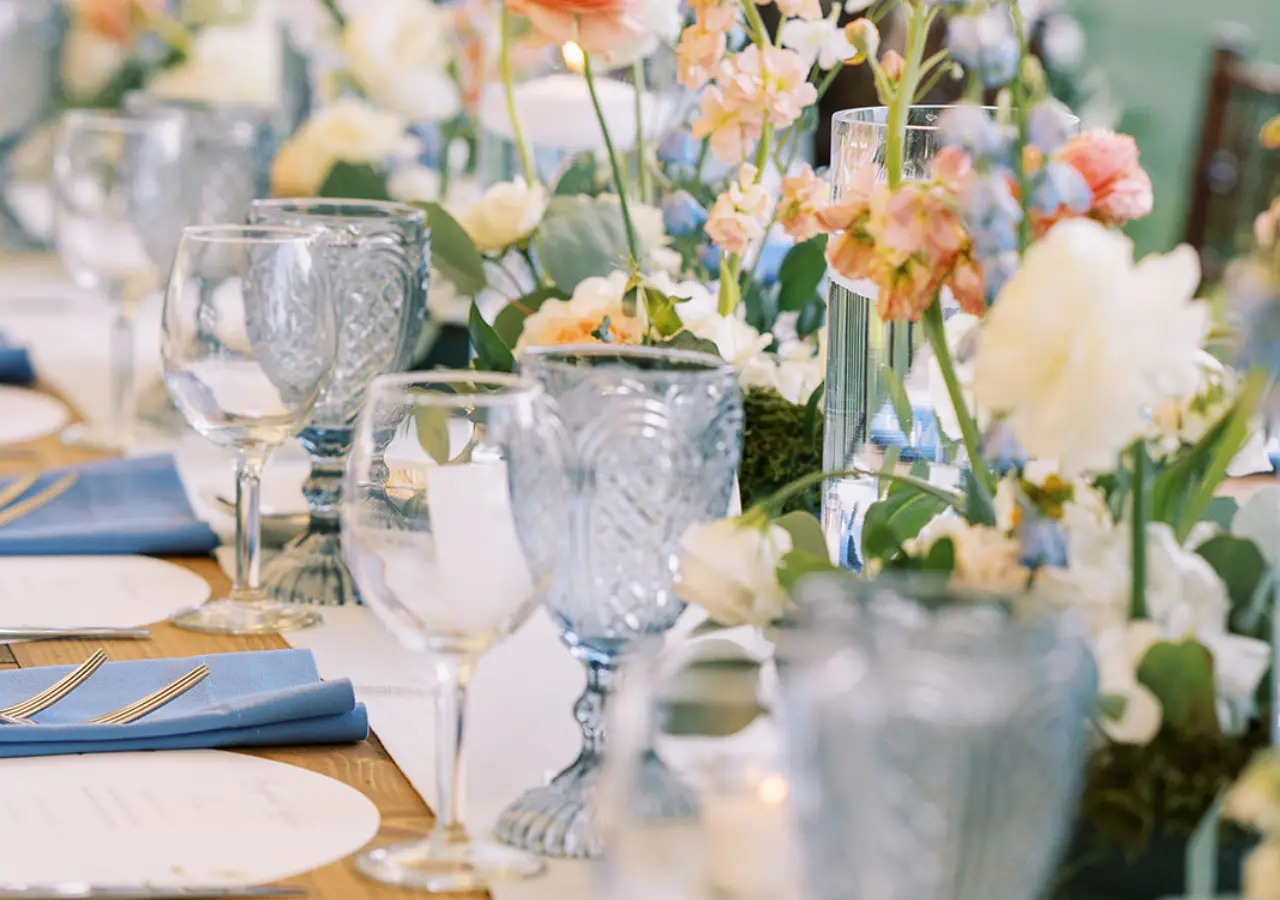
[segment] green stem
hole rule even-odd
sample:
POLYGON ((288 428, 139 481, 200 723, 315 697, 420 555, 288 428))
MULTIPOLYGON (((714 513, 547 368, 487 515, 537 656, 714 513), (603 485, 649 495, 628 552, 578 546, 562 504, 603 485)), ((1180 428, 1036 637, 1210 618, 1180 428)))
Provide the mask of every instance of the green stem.
POLYGON ((652 203, 652 187, 648 172, 645 148, 645 137, 643 109, 643 98, 646 92, 646 79, 643 60, 636 60, 633 64, 633 79, 635 91, 634 109, 636 129, 635 147, 637 183, 641 201, 645 203, 652 203))
MULTIPOLYGON (((770 510, 779 510, 787 500, 806 491, 813 486, 830 479, 857 477, 879 477, 883 474, 855 467, 840 470, 810 473, 786 485, 753 506, 746 514, 763 512, 767 515, 770 510)), ((959 506, 963 501, 962 495, 934 485, 926 480, 909 475, 896 475, 888 476, 893 480, 912 485, 919 490, 937 497, 954 506, 959 506)))
POLYGON ((736 309, 741 297, 739 286, 740 270, 740 259, 735 254, 722 250, 719 280, 719 291, 717 309, 718 315, 727 316, 733 313, 736 309))
POLYGON ((1150 461, 1144 440, 1138 440, 1132 445, 1133 473, 1131 538, 1131 599, 1130 618, 1135 620, 1148 618, 1146 599, 1147 571, 1147 525, 1150 518, 1150 461))
POLYGON ((937 9, 931 6, 927 12, 911 8, 906 9, 907 20, 906 55, 903 75, 889 103, 886 140, 885 166, 890 188, 895 189, 900 185, 903 175, 906 132, 909 121, 909 113, 921 75, 921 68, 929 30, 937 9))
POLYGON ((530 149, 525 138, 516 108, 510 54, 511 27, 507 5, 504 1, 501 5, 499 70, 504 89, 506 109, 512 126, 513 140, 516 146, 525 180, 530 185, 536 184, 538 180, 530 149))
POLYGON ((994 499, 995 483, 982 452, 982 443, 976 422, 970 412, 955 370, 955 365, 946 338, 940 299, 936 297, 924 313, 923 322, 925 333, 937 361, 960 427, 964 446, 969 457, 970 471, 981 493, 989 500, 994 499))
POLYGON ((1019 228, 1020 251, 1025 252, 1032 242, 1033 236, 1030 209, 1030 192, 1023 151, 1029 142, 1027 109, 1027 91, 1023 76, 1023 71, 1029 50, 1026 40, 1023 17, 1019 3, 1011 3, 1010 7, 1020 47, 1019 61, 1012 86, 1013 112, 1018 132, 1018 143, 1014 153, 1014 172, 1019 190, 1019 198, 1022 215, 1019 228))
POLYGON ((702 172, 709 154, 710 147, 709 138, 704 138, 702 142, 694 172, 693 181, 695 184, 701 182, 701 178, 702 172))
POLYGON ((322 6, 326 9, 337 28, 342 31, 346 26, 346 18, 340 9, 336 0, 320 0, 322 6))
POLYGON ((596 90, 590 54, 584 53, 584 66, 583 71, 588 88, 593 108, 600 126, 611 168, 619 201, 631 259, 638 264, 642 262, 639 246, 629 211, 622 168, 613 144, 596 90))
POLYGON ((771 42, 765 25, 754 0, 742 0, 742 4, 751 39, 756 45, 762 47, 771 42))

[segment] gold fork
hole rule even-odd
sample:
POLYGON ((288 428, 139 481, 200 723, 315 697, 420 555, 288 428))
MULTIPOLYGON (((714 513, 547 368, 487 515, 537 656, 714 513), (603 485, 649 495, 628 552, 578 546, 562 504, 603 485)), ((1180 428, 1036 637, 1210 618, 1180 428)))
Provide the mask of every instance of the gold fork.
MULTIPOLYGON (((73 473, 64 476, 26 500, 11 505, 0 510, 0 529, 30 514, 60 496, 72 487, 79 477, 73 473)), ((27 490, 35 480, 35 476, 26 476, 6 488, 0 495, 0 507, 11 502, 27 490), (14 488, 20 488, 15 493, 14 488)))
POLYGON ((113 712, 84 721, 79 724, 128 724, 152 713, 183 695, 209 676, 210 670, 206 665, 202 664, 170 684, 151 694, 113 712))
POLYGON ((53 705, 78 687, 99 669, 108 659, 106 652, 100 649, 72 671, 49 687, 25 700, 0 709, 0 717, 19 719, 27 718, 53 705))

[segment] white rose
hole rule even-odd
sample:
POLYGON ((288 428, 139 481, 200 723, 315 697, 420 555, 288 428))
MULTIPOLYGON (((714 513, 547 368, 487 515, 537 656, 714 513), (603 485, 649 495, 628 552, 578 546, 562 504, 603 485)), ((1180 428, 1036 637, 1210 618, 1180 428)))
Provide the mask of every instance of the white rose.
POLYGON ((1247 900, 1280 900, 1280 846, 1272 839, 1261 844, 1251 851, 1246 858, 1243 867, 1243 877, 1244 895, 1247 900))
POLYGON ((1198 554, 1179 545, 1171 527, 1161 522, 1148 525, 1147 610, 1152 619, 1162 623, 1170 634, 1194 635, 1203 632, 1220 632, 1224 630, 1230 602, 1226 586, 1206 560, 1198 554))
POLYGON ((109 39, 88 28, 72 26, 66 35, 63 46, 61 64, 61 78, 65 90, 72 98, 89 98, 100 92, 127 59, 127 49, 119 43, 109 39))
POLYGON ((408 163, 396 167, 387 182, 387 191, 393 199, 404 202, 434 202, 440 200, 441 178, 439 173, 429 167, 414 163, 408 163))
POLYGON ((171 99, 198 101, 217 104, 271 107, 279 103, 282 80, 280 36, 274 29, 256 27, 208 26, 197 32, 185 60, 174 67, 158 72, 147 86, 148 93, 171 99))
POLYGON ((1192 392, 1197 381, 1196 361, 1208 323, 1208 307, 1192 300, 1200 278, 1198 256, 1185 246, 1168 255, 1149 257, 1134 265, 1129 239, 1087 219, 1062 222, 1028 250, 1021 269, 1008 281, 984 321, 974 364, 973 389, 978 404, 1007 415, 1014 435, 1030 456, 1058 460, 1065 474, 1112 468, 1119 453, 1146 429, 1148 411, 1168 397, 1192 392))
POLYGON ((457 87, 446 71, 451 59, 454 33, 450 13, 427 0, 379 0, 363 6, 348 22, 342 37, 342 46, 352 75, 373 101, 416 122, 449 120, 461 110, 461 100, 457 87))
POLYGON ((1030 581, 1030 573, 1020 561, 1020 547, 1017 541, 996 528, 971 524, 949 509, 931 519, 916 536, 903 544, 903 550, 912 558, 925 558, 939 540, 951 539, 954 550, 954 565, 950 579, 951 584, 960 588, 1008 594, 1022 593, 1030 581))
POLYGON ((1120 707, 1113 716, 1100 716, 1099 726, 1110 739, 1122 744, 1147 745, 1159 732, 1163 719, 1163 709, 1157 696, 1137 680, 1136 666, 1141 657, 1134 654, 1134 636, 1127 627, 1105 631, 1094 638, 1093 649, 1099 672, 1099 695, 1106 701, 1118 703, 1120 707))
POLYGON ((458 217, 459 222, 480 250, 491 252, 500 251, 529 237, 541 222, 549 201, 547 189, 540 184, 527 185, 523 179, 517 177, 514 181, 498 183, 489 188, 481 198, 468 206, 458 217))
POLYGON ((676 594, 683 602, 701 606, 714 621, 726 626, 750 625, 762 628, 777 620, 786 610, 789 598, 777 580, 777 567, 792 545, 790 534, 778 525, 770 523, 761 525, 734 518, 693 525, 681 538, 681 550, 675 585, 676 594))
POLYGON ((272 187, 276 194, 286 196, 313 196, 319 191, 334 164, 340 161, 356 164, 382 165, 391 160, 412 156, 418 143, 405 133, 405 122, 399 116, 378 110, 362 100, 346 98, 322 109, 305 122, 294 136, 279 149, 272 168, 272 187))

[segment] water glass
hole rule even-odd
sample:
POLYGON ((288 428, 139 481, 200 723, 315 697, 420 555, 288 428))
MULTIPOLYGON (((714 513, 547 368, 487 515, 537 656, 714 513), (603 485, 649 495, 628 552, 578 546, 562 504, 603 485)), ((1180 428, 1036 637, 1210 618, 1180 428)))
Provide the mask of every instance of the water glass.
POLYGON ((133 318, 142 296, 159 287, 172 261, 182 227, 187 224, 188 206, 183 200, 183 169, 189 145, 183 119, 174 113, 123 114, 77 110, 63 114, 54 159, 55 201, 55 239, 60 256, 76 285, 106 294, 115 312, 111 344, 111 402, 107 422, 68 430, 66 440, 109 450, 123 450, 133 442, 136 413, 133 318))
POLYGON ((529 877, 543 870, 539 858, 515 849, 470 837, 461 820, 461 758, 468 679, 480 655, 515 631, 540 603, 556 571, 564 522, 563 464, 556 419, 537 385, 514 376, 442 371, 433 373, 382 376, 372 384, 357 424, 342 503, 342 546, 365 601, 403 645, 427 655, 436 679, 436 754, 438 798, 435 827, 426 839, 410 844, 375 849, 357 858, 356 867, 370 878, 387 883, 444 892, 482 891, 495 883, 529 877))
POLYGON ((203 437, 236 451, 237 491, 236 571, 230 597, 176 614, 171 621, 180 627, 210 633, 257 634, 304 628, 321 621, 316 612, 272 601, 259 584, 261 532, 258 484, 268 453, 296 435, 308 423, 332 373, 337 351, 336 324, 326 285, 328 271, 324 238, 311 230, 231 225, 188 227, 183 233, 163 309, 161 350, 167 387, 184 418, 203 437))
POLYGON ((564 542, 565 558, 546 603, 568 649, 587 669, 587 687, 573 711, 584 735, 578 758, 546 786, 528 791, 503 813, 496 828, 499 838, 514 846, 554 856, 587 857, 600 853, 600 838, 591 804, 606 746, 605 708, 621 661, 629 651, 670 629, 684 609, 673 588, 680 538, 690 526, 726 515, 740 454, 743 420, 741 389, 732 367, 717 356, 661 348, 596 345, 530 349, 519 361, 520 369, 540 383, 556 403, 567 434, 566 480, 570 526, 554 533, 564 542))

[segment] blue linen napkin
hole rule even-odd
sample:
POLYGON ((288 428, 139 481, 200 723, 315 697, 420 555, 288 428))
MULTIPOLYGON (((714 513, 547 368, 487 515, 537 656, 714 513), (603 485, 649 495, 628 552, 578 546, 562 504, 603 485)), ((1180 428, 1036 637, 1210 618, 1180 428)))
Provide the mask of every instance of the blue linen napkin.
POLYGON ((27 348, 12 344, 4 334, 0 333, 0 384, 23 386, 32 384, 35 380, 35 374, 27 348))
POLYGON ((69 490, 44 506, 6 526, 0 526, 0 555, 207 555, 219 544, 215 532, 195 516, 171 455, 160 455, 130 459, 115 459, 46 472, 25 496, 30 496, 68 472, 76 472, 79 478, 69 490))
MULTIPOLYGON (((364 706, 357 703, 349 680, 321 682, 310 650, 280 650, 108 663, 59 703, 34 717, 38 725, 0 725, 0 758, 120 751, 345 743, 357 742, 368 737, 368 720, 364 706), (75 723, 115 710, 149 694, 189 672, 203 661, 212 671, 206 679, 177 700, 137 722, 126 725, 84 725, 75 723)), ((0 671, 0 707, 18 702, 51 685, 74 667, 59 666, 0 671)))

